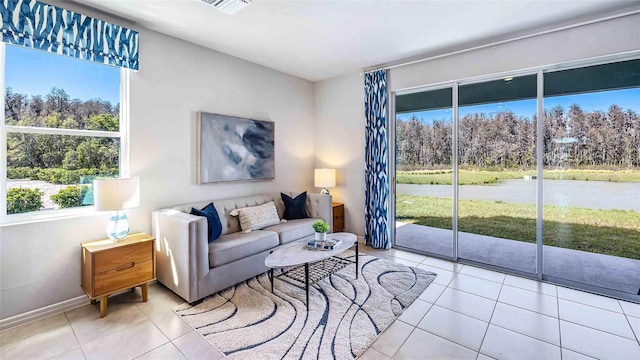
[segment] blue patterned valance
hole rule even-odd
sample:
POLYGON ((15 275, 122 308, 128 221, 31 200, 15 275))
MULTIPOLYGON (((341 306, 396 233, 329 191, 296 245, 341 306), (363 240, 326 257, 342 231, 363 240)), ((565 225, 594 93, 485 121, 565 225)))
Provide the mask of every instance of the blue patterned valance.
POLYGON ((34 0, 1 0, 0 5, 0 15, 2 19, 2 41, 8 43, 91 61, 138 70, 139 66, 138 53, 138 32, 116 25, 34 0))

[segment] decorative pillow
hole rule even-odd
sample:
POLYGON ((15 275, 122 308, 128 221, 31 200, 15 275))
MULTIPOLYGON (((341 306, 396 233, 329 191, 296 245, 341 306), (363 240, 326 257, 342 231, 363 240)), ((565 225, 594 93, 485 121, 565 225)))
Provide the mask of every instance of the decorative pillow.
POLYGON ((281 192, 281 197, 285 207, 284 211, 283 218, 288 220, 308 218, 309 217, 305 210, 307 193, 306 191, 293 198, 281 192))
POLYGON ((207 218, 208 228, 208 241, 211 242, 220 237, 222 230, 222 225, 218 214, 213 203, 211 203, 201 210, 199 210, 192 208, 190 213, 193 215, 202 216, 207 218))
POLYGON ((269 226, 278 224, 281 222, 274 202, 272 201, 259 206, 235 209, 230 212, 230 216, 239 216, 240 225, 243 232, 247 233, 253 230, 257 230, 269 226))

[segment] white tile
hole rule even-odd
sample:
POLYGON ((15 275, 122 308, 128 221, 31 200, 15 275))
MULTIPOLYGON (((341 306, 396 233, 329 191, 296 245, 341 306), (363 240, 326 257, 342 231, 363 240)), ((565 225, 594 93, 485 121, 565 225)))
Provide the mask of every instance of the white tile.
POLYGON ((78 347, 56 356, 49 359, 50 360, 84 360, 86 359, 83 352, 82 351, 80 346, 78 346, 78 347))
POLYGON ((73 331, 69 325, 64 325, 15 342, 13 342, 0 348, 0 358, 5 359, 47 359, 66 352, 79 346, 73 331))
POLYGON ((395 258, 397 258, 407 260, 416 263, 420 263, 427 258, 426 257, 426 256, 405 251, 401 250, 393 249, 392 253, 391 253, 390 257, 395 258))
POLYGON ((393 258, 392 261, 409 267, 417 267, 419 263, 407 260, 400 258, 393 258))
POLYGON ((547 295, 553 296, 557 296, 557 290, 555 285, 534 280, 511 275, 506 275, 505 279, 504 284, 523 289, 540 293, 547 295))
POLYGON ((4 330, 0 332, 0 347, 19 340, 56 328, 62 326, 69 325, 64 313, 60 313, 38 320, 34 321, 12 328, 4 330))
POLYGON ((635 340, 635 337, 625 316, 622 314, 562 299, 558 299, 560 319, 569 321, 575 323, 620 336, 635 340))
POLYGON ((381 334, 371 346, 373 348, 386 356, 393 357, 394 354, 400 347, 413 331, 414 327, 399 321, 395 321, 381 334))
POLYGON ((131 327, 107 334, 91 342, 81 345, 87 359, 117 359, 134 358, 141 355, 162 345, 169 341, 150 320, 134 323, 131 327))
POLYGON ((113 304, 109 303, 106 317, 100 319, 99 310, 96 304, 92 305, 86 305, 66 312, 67 318, 77 337, 80 345, 84 345, 88 343, 101 339, 108 335, 118 333, 131 327, 138 323, 148 320, 148 317, 137 307, 135 303, 128 304, 118 303, 113 304))
POLYGON ((495 360, 495 359, 488 356, 484 354, 480 353, 479 352, 477 359, 478 360, 495 360))
POLYGON ((365 352, 358 357, 358 360, 390 360, 392 359, 372 348, 368 348, 365 352))
POLYGON ((539 293, 534 292, 513 287, 507 285, 503 285, 498 301, 504 303, 540 313, 551 316, 557 317, 558 315, 557 298, 539 293))
POLYGON ((418 328, 422 329, 456 343, 476 351, 479 350, 487 328, 488 323, 470 317, 438 306, 433 306, 419 324, 418 328))
POLYGON ((455 273, 442 269, 421 264, 417 267, 437 274, 436 278, 434 279, 434 283, 447 286, 450 282, 453 277, 454 277, 455 273))
POLYGON ((427 257, 426 259, 422 261, 422 264, 429 266, 440 268, 448 271, 457 272, 462 269, 464 265, 450 261, 431 257, 427 257))
POLYGON ((419 297, 419 299, 432 303, 435 303, 438 298, 446 288, 446 286, 438 284, 432 282, 422 293, 419 297))
POLYGON ((635 334, 637 340, 638 339, 640 342, 640 318, 630 317, 631 316, 627 317, 630 324, 635 334))
POLYGON ((640 318, 640 304, 637 304, 621 300, 619 300, 619 304, 620 304, 622 308, 624 313, 628 316, 632 316, 638 318, 640 318))
POLYGON ((475 295, 450 288, 447 288, 440 297, 436 303, 436 305, 461 313, 486 322, 489 322, 496 302, 492 300, 475 295))
POLYGON ((472 266, 466 265, 460 271, 460 273, 477 277, 496 282, 503 283, 505 278, 505 274, 472 266))
POLYGON ((177 315, 171 310, 165 310, 164 312, 156 311, 153 312, 152 315, 148 315, 149 319, 158 327, 169 340, 172 340, 181 336, 193 330, 190 326, 183 321, 181 317, 177 315))
POLYGON ((640 346, 637 341, 628 339, 562 320, 560 320, 560 324, 562 337, 562 347, 593 357, 603 359, 640 359, 640 346))
POLYGON ((607 310, 622 313, 622 309, 617 300, 610 298, 581 291, 558 286, 557 288, 558 294, 558 298, 564 299, 607 310))
POLYGON ((520 334, 490 324, 481 349, 481 352, 497 359, 513 359, 517 360, 534 359, 543 359, 547 360, 556 359, 561 359, 561 354, 560 347, 520 334))
POLYGON ((406 308, 398 318, 398 320, 402 321, 410 325, 415 326, 418 324, 431 307, 433 303, 431 303, 417 299, 407 308, 406 308))
POLYGON ((565 360, 593 360, 594 358, 579 353, 574 351, 569 350, 565 348, 562 348, 562 359, 565 360))
POLYGON ((204 338, 194 331, 192 331, 174 340, 173 343, 189 360, 198 360, 202 359, 213 360, 221 359, 225 356, 218 351, 205 340, 204 338))
POLYGON ((557 318, 548 316, 502 303, 498 303, 491 320, 491 324, 505 328, 512 331, 554 344, 560 346, 559 320, 557 318))
POLYGON ((467 275, 461 273, 454 277, 448 287, 453 288, 495 300, 497 300, 502 285, 498 283, 480 278, 467 275))
POLYGON ((393 357, 395 360, 414 359, 456 359, 461 360, 468 359, 472 360, 477 358, 477 352, 471 350, 447 340, 419 329, 416 329, 401 347, 393 357))
POLYGON ((135 359, 138 360, 186 360, 187 358, 171 343, 167 343, 135 359))

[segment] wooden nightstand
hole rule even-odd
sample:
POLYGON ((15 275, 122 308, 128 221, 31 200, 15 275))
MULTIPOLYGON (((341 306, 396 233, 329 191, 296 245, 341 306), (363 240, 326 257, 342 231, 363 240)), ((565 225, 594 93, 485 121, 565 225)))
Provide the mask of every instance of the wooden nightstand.
POLYGON ((148 283, 156 279, 154 243, 155 238, 145 233, 134 233, 119 241, 113 242, 109 239, 85 242, 81 244, 82 249, 81 253, 82 271, 81 287, 94 303, 96 298, 100 298, 100 317, 105 317, 107 310, 107 296, 120 291, 140 286, 142 291, 143 302, 148 300, 148 283))
POLYGON ((335 202, 332 203, 333 215, 333 232, 340 232, 344 231, 344 204, 335 202))

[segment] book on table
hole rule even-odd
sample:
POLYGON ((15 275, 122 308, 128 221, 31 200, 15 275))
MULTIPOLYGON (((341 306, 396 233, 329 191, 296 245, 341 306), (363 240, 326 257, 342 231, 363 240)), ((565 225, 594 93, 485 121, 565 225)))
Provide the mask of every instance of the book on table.
POLYGON ((307 244, 308 247, 319 250, 332 250, 336 247, 341 243, 341 239, 331 239, 327 238, 326 240, 313 240, 315 239, 310 240, 307 244))

